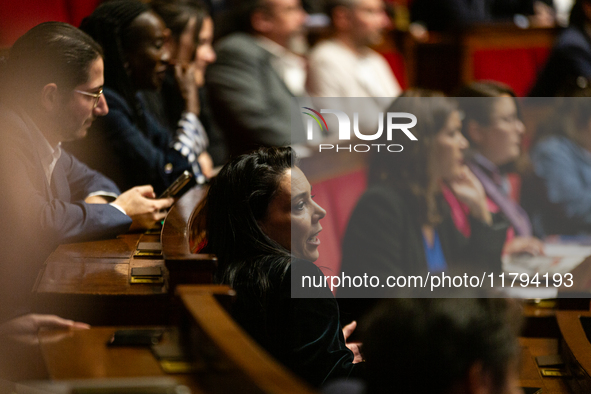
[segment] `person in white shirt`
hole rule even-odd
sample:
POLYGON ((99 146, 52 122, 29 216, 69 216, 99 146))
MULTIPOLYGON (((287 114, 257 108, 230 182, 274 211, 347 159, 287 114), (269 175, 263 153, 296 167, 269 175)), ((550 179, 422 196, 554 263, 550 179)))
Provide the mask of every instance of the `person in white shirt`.
MULTIPOLYGON (((369 47, 379 44, 382 39, 382 32, 390 23, 384 9, 383 0, 329 0, 327 6, 327 14, 330 16, 334 33, 332 38, 321 42, 314 47, 309 56, 308 90, 311 96, 326 97, 395 97, 401 93, 401 89, 390 67, 383 57, 369 47)), ((389 105, 389 100, 384 102, 384 106, 389 105)))

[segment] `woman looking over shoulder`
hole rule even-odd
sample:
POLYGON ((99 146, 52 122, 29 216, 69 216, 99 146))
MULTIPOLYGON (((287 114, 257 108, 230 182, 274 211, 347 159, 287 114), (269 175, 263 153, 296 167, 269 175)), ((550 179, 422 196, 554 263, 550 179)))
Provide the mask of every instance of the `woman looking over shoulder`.
MULTIPOLYGON (((342 276, 378 276, 382 285, 386 283, 388 276, 413 275, 454 271, 458 274, 492 272, 501 270, 501 252, 505 236, 506 225, 498 226, 487 208, 485 192, 481 184, 465 165, 463 151, 469 146, 462 133, 460 115, 454 102, 434 92, 422 91, 407 91, 391 105, 387 112, 404 112, 414 114, 419 122, 411 129, 418 141, 408 141, 401 152, 393 153, 384 150, 371 156, 369 171, 369 187, 358 203, 351 216, 343 242, 342 276), (456 229, 443 196, 444 190, 449 190, 470 209, 469 219, 472 231, 468 239, 456 229)), ((339 297, 372 296, 382 296, 388 287, 342 287, 336 292, 339 297)))
MULTIPOLYGON (((318 257, 319 234, 322 228, 319 222, 326 214, 325 210, 314 202, 310 185, 302 171, 295 164, 295 154, 290 147, 276 148, 262 148, 255 152, 237 157, 225 166, 213 180, 200 212, 204 216, 207 241, 206 251, 218 255, 217 282, 232 286, 237 291, 237 301, 234 307, 234 317, 252 337, 276 358, 313 385, 319 385, 331 378, 349 376, 354 369, 353 361, 361 361, 355 346, 349 345, 357 354, 348 349, 339 321, 338 305, 327 287, 310 289, 309 298, 291 298, 291 278, 303 275, 323 275, 313 263, 318 257)), ((349 324, 346 331, 353 331, 349 324)))
POLYGON ((194 125, 197 119, 190 101, 179 123, 191 126, 194 133, 188 133, 188 128, 180 127, 173 132, 159 122, 139 93, 140 90, 158 90, 162 85, 170 59, 168 43, 170 33, 163 21, 148 5, 136 0, 122 0, 103 3, 81 23, 81 28, 101 45, 105 54, 105 82, 104 93, 109 106, 109 113, 95 122, 89 131, 87 138, 67 146, 78 158, 111 178, 123 189, 142 184, 151 184, 158 195, 186 170, 198 177, 201 173, 197 159, 205 146, 203 135, 194 125))

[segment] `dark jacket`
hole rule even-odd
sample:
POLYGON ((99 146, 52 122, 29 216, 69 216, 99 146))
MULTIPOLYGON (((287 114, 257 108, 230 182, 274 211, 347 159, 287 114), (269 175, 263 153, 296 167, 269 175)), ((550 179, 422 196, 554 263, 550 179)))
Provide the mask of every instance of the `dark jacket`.
POLYGON ((83 201, 90 193, 100 191, 118 194, 119 190, 113 182, 101 174, 90 169, 63 150, 52 173, 51 183, 48 182, 37 148, 38 134, 32 134, 34 125, 22 110, 0 107, 0 218, 2 225, 0 232, 0 249, 2 253, 0 264, 0 317, 17 309, 25 312, 26 298, 30 295, 36 277, 44 261, 59 244, 114 237, 127 231, 133 220, 113 206, 106 204, 88 204, 83 201))
POLYGON ((135 186, 148 184, 153 186, 158 195, 186 170, 192 172, 191 166, 185 157, 170 146, 172 139, 170 131, 158 121, 150 112, 139 94, 136 96, 143 111, 145 127, 140 128, 133 116, 129 104, 117 92, 105 87, 104 92, 109 108, 109 113, 105 116, 96 119, 90 129, 86 138, 71 143, 65 144, 65 148, 86 164, 113 179, 123 191, 135 186))
POLYGON ((301 276, 318 276, 323 274, 313 263, 303 260, 293 259, 286 271, 279 258, 268 256, 260 267, 269 283, 269 288, 261 294, 254 285, 248 270, 239 271, 234 286, 237 293, 237 301, 234 307, 234 317, 255 340, 281 362, 311 384, 317 386, 331 379, 349 376, 354 369, 352 352, 346 347, 339 319, 339 309, 336 301, 327 287, 313 288, 306 289, 304 298, 292 298, 291 286, 301 283, 301 276))
MULTIPOLYGON (((343 258, 340 272, 351 277, 358 275, 378 276, 381 284, 385 284, 388 276, 400 276, 421 275, 425 278, 428 271, 421 225, 417 219, 414 203, 415 199, 410 194, 397 191, 390 187, 381 185, 370 187, 361 198, 352 214, 343 241, 343 258)), ((443 221, 436 227, 448 268, 447 274, 463 275, 464 273, 478 275, 501 272, 501 254, 506 236, 507 224, 500 216, 495 216, 493 225, 489 226, 482 222, 470 217, 471 233, 470 238, 464 237, 455 226, 446 205, 442 204, 443 221)), ((386 286, 373 288, 362 287, 356 288, 340 288, 337 292, 337 297, 380 297, 392 290, 386 286)))
POLYGON ((585 32, 576 27, 570 27, 560 35, 555 44, 547 61, 545 66, 538 76, 537 80, 529 95, 533 97, 542 97, 569 96, 574 92, 578 90, 589 86, 591 79, 591 40, 585 32))

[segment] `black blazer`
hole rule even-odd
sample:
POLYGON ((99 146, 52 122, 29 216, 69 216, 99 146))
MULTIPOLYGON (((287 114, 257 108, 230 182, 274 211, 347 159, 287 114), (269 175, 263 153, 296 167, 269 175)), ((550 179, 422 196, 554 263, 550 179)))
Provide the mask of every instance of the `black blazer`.
MULTIPOLYGON (((378 276, 383 285, 388 276, 411 275, 421 275, 425 277, 428 272, 421 226, 412 208, 413 197, 409 194, 403 193, 386 186, 374 186, 369 188, 361 198, 353 212, 344 237, 341 272, 349 276, 359 275, 378 276)), ((448 210, 444 210, 442 222, 436 227, 448 268, 446 273, 459 275, 464 273, 478 275, 501 272, 501 254, 506 236, 507 224, 500 216, 495 215, 493 226, 488 225, 470 217, 471 231, 471 238, 466 238, 457 230, 448 210)), ((383 295, 388 286, 376 288, 340 288, 337 292, 337 297, 356 297, 361 296, 360 290, 370 290, 369 294, 363 294, 364 297, 370 296, 377 297, 383 295)), ((448 207, 442 203, 443 209, 448 207)))

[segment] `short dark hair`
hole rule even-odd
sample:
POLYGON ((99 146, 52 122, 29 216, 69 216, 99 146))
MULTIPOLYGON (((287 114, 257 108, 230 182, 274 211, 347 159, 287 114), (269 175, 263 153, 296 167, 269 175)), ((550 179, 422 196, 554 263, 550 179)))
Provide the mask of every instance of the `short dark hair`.
POLYGON ((367 381, 370 394, 399 392, 404 393, 446 393, 455 384, 465 378, 470 367, 476 362, 481 362, 485 371, 491 372, 497 391, 505 384, 509 366, 516 361, 519 353, 518 337, 521 326, 520 310, 514 301, 498 298, 439 298, 435 299, 388 299, 378 306, 369 316, 363 342, 363 351, 366 362, 367 381), (424 371, 429 371, 429 377, 425 379, 424 371))
POLYGON ((6 98, 10 100, 27 99, 33 94, 40 92, 43 87, 49 83, 56 83, 59 89, 69 90, 88 81, 90 67, 95 60, 103 56, 102 49, 90 36, 71 25, 61 22, 45 22, 34 27, 18 39, 11 48, 6 66, 4 87, 6 98))
POLYGON ((217 278, 219 282, 234 285, 233 280, 240 269, 251 269, 248 262, 255 262, 263 256, 289 256, 289 252, 282 247, 263 232, 259 225, 259 221, 263 220, 267 213, 269 204, 278 191, 281 180, 287 170, 295 166, 296 154, 290 147, 261 148, 251 153, 239 156, 227 163, 212 181, 204 203, 201 208, 201 214, 205 216, 205 229, 207 240, 207 251, 217 255, 219 264, 217 278))

